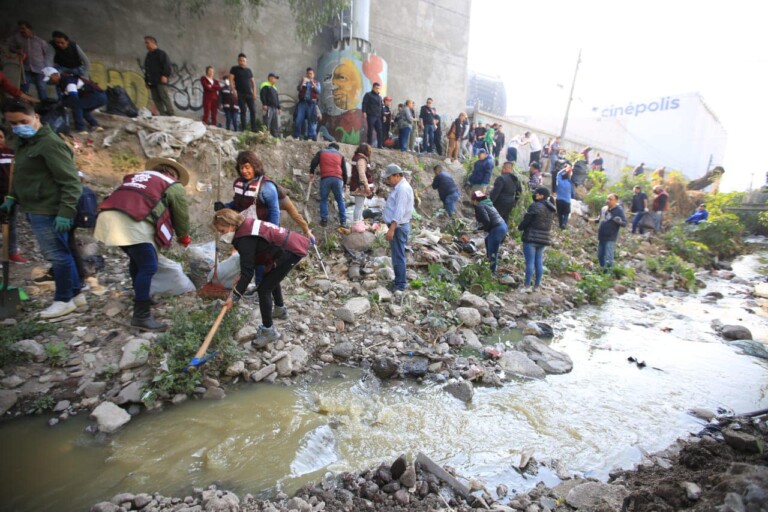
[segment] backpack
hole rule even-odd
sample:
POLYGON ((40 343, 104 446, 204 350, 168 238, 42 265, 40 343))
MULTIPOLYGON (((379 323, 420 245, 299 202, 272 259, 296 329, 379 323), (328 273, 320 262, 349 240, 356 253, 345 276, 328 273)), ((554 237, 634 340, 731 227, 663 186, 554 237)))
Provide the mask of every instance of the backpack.
POLYGON ((106 91, 107 99, 107 105, 106 112, 109 114, 120 115, 133 118, 138 116, 138 109, 128 95, 124 88, 117 86, 112 87, 108 87, 106 91))
POLYGON ((78 202, 77 207, 74 227, 81 228, 94 228, 96 224, 96 217, 98 213, 98 198, 94 192, 89 187, 83 186, 81 195, 78 202))

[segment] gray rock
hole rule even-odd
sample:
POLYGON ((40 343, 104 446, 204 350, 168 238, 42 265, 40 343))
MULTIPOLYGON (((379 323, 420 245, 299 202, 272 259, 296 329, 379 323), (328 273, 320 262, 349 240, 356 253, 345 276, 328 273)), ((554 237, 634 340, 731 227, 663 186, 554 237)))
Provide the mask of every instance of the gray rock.
POLYGON ((731 340, 751 340, 753 339, 751 331, 747 328, 743 326, 739 325, 723 325, 720 334, 725 338, 731 340))
POLYGON ((332 351, 333 356, 339 359, 348 359, 352 356, 354 349, 354 345, 350 342, 344 342, 336 344, 333 348, 332 351))
POLYGON ((427 374, 429 366, 429 359, 416 356, 418 357, 407 358, 402 361, 402 367, 401 372, 403 375, 416 378, 425 376, 427 374))
POLYGON ((243 373, 245 369, 245 361, 236 361, 225 370, 225 375, 232 377, 236 377, 243 373))
POLYGON ((525 336, 516 346, 517 349, 522 351, 546 372, 550 374, 561 374, 570 372, 573 367, 573 363, 570 357, 566 354, 557 351, 542 342, 537 338, 532 336, 525 336))
POLYGON ((689 414, 693 416, 706 421, 710 421, 716 417, 716 414, 712 411, 708 409, 702 408, 692 408, 688 410, 689 414))
POLYGON ((334 316, 348 323, 353 323, 357 317, 364 315, 369 312, 371 307, 369 299, 366 297, 357 297, 347 301, 343 307, 339 308, 334 311, 334 316))
POLYGON ((147 506, 152 500, 152 496, 146 493, 142 493, 135 496, 133 501, 133 505, 135 509, 139 510, 147 506))
POLYGON ((27 355, 36 362, 42 362, 46 360, 47 356, 43 347, 36 340, 27 339, 29 340, 21 340, 12 344, 11 346, 11 350, 27 355))
POLYGON ((447 392, 456 398, 464 402, 469 402, 473 399, 474 390, 471 382, 467 381, 462 381, 458 382, 452 382, 443 387, 443 390, 447 392))
POLYGON ((739 494, 732 492, 727 493, 722 506, 717 508, 718 512, 746 512, 745 506, 741 496, 739 494))
POLYGON ((292 359, 291 355, 289 353, 285 353, 284 357, 283 357, 276 362, 276 371, 280 377, 286 377, 290 376, 293 370, 292 359))
POLYGON ((538 501, 545 510, 555 510, 555 509, 557 505, 557 500, 554 499, 549 497, 543 497, 538 501))
POLYGON ((94 398, 100 396, 106 389, 106 382, 87 382, 81 386, 78 390, 78 392, 84 394, 88 398, 94 398))
POLYGON ((141 403, 141 393, 144 383, 141 381, 134 381, 122 389, 114 401, 119 405, 130 403, 141 403))
POLYGON ((384 267, 377 270, 376 274, 379 279, 386 281, 393 281, 395 276, 394 271, 391 267, 384 267))
POLYGON ((54 412, 58 413, 66 411, 70 406, 71 404, 69 400, 61 400, 54 406, 53 411, 54 412))
POLYGON ((617 485, 612 485, 599 482, 586 482, 571 489, 566 496, 566 500, 567 504, 575 508, 580 509, 592 510, 599 507, 608 508, 611 510, 621 510, 624 498, 629 494, 625 487, 617 485))
POLYGON ((254 325, 249 324, 241 328, 236 335, 237 344, 241 344, 249 342, 255 339, 257 335, 258 331, 258 327, 254 325))
POLYGON ((178 405, 183 403, 187 401, 189 396, 183 393, 179 393, 175 395, 174 396, 171 401, 174 405, 178 405))
POLYGON ((105 501, 96 504, 90 508, 90 512, 118 512, 120 509, 120 507, 110 502, 105 501))
POLYGON ((764 359, 768 359, 768 350, 764 344, 758 341, 754 340, 743 339, 728 342, 728 345, 739 348, 738 349, 742 352, 747 355, 764 359))
POLYGON ((384 303, 391 302, 393 296, 391 292, 385 287, 379 286, 372 292, 378 295, 380 302, 384 303))
POLYGON ((240 501, 237 495, 227 491, 224 491, 223 495, 219 496, 215 495, 208 497, 204 491, 204 497, 202 502, 203 510, 206 512, 239 512, 240 508, 240 501))
POLYGON ((458 332, 460 332, 464 340, 466 345, 477 350, 481 350, 483 346, 477 335, 470 329, 462 329, 458 332))
POLYGON ((482 316, 478 310, 474 308, 468 307, 460 307, 456 309, 456 313, 458 317, 462 324, 466 326, 471 328, 481 324, 482 320, 482 316))
POLYGON ((459 347, 463 346, 465 342, 461 334, 455 333, 448 333, 445 338, 445 342, 451 347, 459 347))
POLYGON ((26 381, 17 375, 13 375, 3 379, 0 382, 2 386, 8 389, 12 389, 18 387, 26 381))
POLYGON ((410 496, 409 492, 405 489, 400 489, 395 492, 394 497, 398 504, 405 506, 409 505, 410 501, 410 496))
POLYGON ((370 249, 376 238, 375 234, 369 231, 365 231, 361 233, 354 232, 342 237, 342 245, 354 253, 361 252, 365 252, 370 249))
POLYGON ((207 388, 203 396, 204 399, 220 400, 226 398, 225 390, 220 387, 210 387, 212 388, 207 388))
POLYGON ((722 432, 725 443, 737 450, 754 453, 763 453, 764 447, 761 439, 750 434, 729 429, 727 429, 722 432))
POLYGON ((690 482, 683 482, 681 485, 685 491, 688 499, 692 501, 696 501, 701 497, 702 493, 702 489, 697 484, 690 482))
POLYGON ((307 364, 309 360, 309 356, 305 349, 300 345, 293 345, 288 351, 291 358, 294 370, 298 372, 302 370, 307 364))
POLYGON ((9 390, 0 390, 0 416, 3 415, 15 405, 18 399, 18 395, 17 392, 9 390))
POLYGON ((372 365, 372 370, 377 377, 381 379, 387 379, 397 374, 399 367, 397 360, 387 357, 382 357, 375 359, 372 365))
POLYGON ((407 457, 403 454, 394 461, 390 468, 390 472, 392 479, 397 480, 403 475, 407 467, 407 457))
POLYGON ((293 497, 287 501, 286 506, 288 510, 296 510, 300 512, 312 512, 312 506, 304 500, 298 497, 293 497))
POLYGON ((517 351, 509 351, 504 353, 499 361, 501 368, 507 372, 524 377, 540 379, 546 377, 546 372, 525 354, 517 351))
POLYGON ((111 402, 103 402, 91 413, 91 417, 97 421, 99 430, 105 433, 110 433, 114 432, 130 421, 131 416, 123 409, 111 402))
POLYGON ((251 380, 255 382, 259 382, 263 380, 276 371, 276 364, 270 364, 254 372, 250 375, 251 380))
POLYGON ((467 291, 465 291, 462 295, 459 300, 459 305, 463 307, 468 307, 473 308, 479 311, 482 316, 489 315, 490 311, 489 303, 484 299, 467 291))
POLYGON ((112 497, 111 502, 116 505, 121 506, 126 502, 132 504, 135 497, 135 495, 131 493, 122 493, 112 497))
POLYGON ((123 354, 119 363, 118 367, 122 370, 134 368, 142 366, 147 362, 149 353, 150 343, 148 340, 140 338, 133 338, 126 343, 122 348, 123 354))
POLYGON ((416 473, 415 468, 413 464, 408 464, 405 470, 399 479, 400 484, 406 489, 410 489, 416 485, 416 473))

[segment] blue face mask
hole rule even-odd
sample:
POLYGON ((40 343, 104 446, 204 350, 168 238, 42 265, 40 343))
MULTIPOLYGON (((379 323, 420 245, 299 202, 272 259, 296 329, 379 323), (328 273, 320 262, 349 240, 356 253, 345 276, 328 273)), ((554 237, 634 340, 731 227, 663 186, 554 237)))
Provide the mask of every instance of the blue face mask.
POLYGON ((21 125, 16 125, 12 127, 13 133, 22 138, 29 138, 35 135, 39 131, 31 125, 27 124, 21 125))

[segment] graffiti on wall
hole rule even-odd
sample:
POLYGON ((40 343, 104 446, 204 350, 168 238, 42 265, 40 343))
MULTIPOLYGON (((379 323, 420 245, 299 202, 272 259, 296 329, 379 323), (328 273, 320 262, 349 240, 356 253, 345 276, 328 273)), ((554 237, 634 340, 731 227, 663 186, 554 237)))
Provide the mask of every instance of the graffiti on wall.
POLYGON ((99 61, 91 61, 91 79, 103 88, 119 86, 123 88, 134 103, 139 108, 147 108, 150 97, 149 92, 145 85, 143 74, 132 70, 123 70, 110 67, 99 61))
POLYGON ((323 88, 320 102, 323 119, 322 123, 337 140, 351 144, 358 144, 365 139, 366 129, 361 108, 364 94, 371 89, 372 83, 377 82, 382 85, 382 96, 386 95, 387 66, 385 61, 376 55, 345 49, 326 53, 320 58, 318 69, 323 88))

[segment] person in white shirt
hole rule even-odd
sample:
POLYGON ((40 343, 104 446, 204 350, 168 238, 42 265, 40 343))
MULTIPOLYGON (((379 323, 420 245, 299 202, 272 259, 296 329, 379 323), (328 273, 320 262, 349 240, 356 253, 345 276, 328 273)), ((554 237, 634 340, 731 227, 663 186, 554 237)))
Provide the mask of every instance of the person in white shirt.
POLYGON ((524 133, 524 137, 520 145, 522 146, 529 145, 531 151, 530 155, 529 164, 533 162, 540 162, 541 151, 543 147, 537 135, 528 131, 524 133))
POLYGON ((383 219, 388 228, 386 238, 390 243, 392 265, 395 275, 394 283, 391 285, 392 291, 404 291, 407 285, 406 276, 406 264, 405 249, 410 231, 410 222, 414 209, 414 196, 412 187, 405 178, 402 169, 395 164, 389 164, 383 174, 382 179, 393 188, 387 199, 383 213, 383 219))

